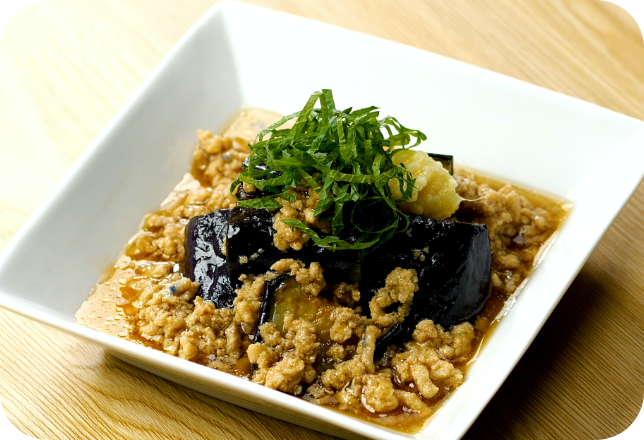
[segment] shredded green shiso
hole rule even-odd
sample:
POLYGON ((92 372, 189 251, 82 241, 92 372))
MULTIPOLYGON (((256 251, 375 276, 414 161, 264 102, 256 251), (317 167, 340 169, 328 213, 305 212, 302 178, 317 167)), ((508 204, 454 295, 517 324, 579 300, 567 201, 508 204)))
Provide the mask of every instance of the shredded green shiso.
POLYGON ((248 164, 229 189, 240 207, 278 209, 282 207, 276 198, 294 201, 295 195, 286 191, 299 187, 313 188, 321 196, 314 214, 321 221, 331 221, 331 235, 321 235, 297 219, 284 219, 284 223, 309 235, 315 245, 333 250, 354 249, 367 253, 391 238, 396 232, 406 229, 408 222, 407 216, 398 210, 396 203, 409 200, 416 181, 407 169, 392 162, 392 156, 401 149, 414 148, 427 138, 421 131, 406 128, 391 116, 379 119, 379 109, 373 106, 357 110, 336 110, 332 90, 325 89, 313 93, 302 110, 285 117, 259 133, 253 145, 248 145, 251 151, 248 164), (242 181, 253 185, 262 192, 263 197, 245 200, 236 199, 235 189, 242 181), (387 184, 393 177, 398 179, 403 198, 395 200, 387 184), (292 128, 279 128, 294 118, 295 122, 292 128))

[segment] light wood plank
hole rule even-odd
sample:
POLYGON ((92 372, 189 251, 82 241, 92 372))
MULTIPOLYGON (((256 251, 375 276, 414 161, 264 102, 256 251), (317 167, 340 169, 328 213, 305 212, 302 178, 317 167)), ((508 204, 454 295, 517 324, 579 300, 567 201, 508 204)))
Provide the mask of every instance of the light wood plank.
MULTIPOLYGON (((169 49, 215 1, 129 0, 47 0, 27 6, 11 20, 0 43, 0 250, 4 247, 67 169, 169 49)), ((644 328, 640 325, 644 314, 644 187, 640 187, 601 242, 517 368, 468 433, 466 438, 607 438, 624 430, 639 412, 644 388, 644 328)), ((303 16, 432 51, 589 101, 644 120, 644 60, 641 34, 631 17, 615 5, 594 0, 408 0, 393 2, 382 0, 255 0, 247 2, 303 16)), ((327 436, 251 412, 186 389, 118 361, 100 349, 0 309, 0 397, 8 417, 24 432, 41 439, 76 438, 118 439, 323 438, 327 436)))

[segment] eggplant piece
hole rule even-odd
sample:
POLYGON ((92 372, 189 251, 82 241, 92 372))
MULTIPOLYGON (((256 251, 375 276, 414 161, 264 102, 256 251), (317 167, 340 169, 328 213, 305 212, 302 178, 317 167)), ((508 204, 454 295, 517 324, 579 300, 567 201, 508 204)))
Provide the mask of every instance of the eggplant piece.
POLYGON ((248 193, 244 190, 243 185, 244 184, 238 184, 237 189, 236 196, 238 200, 248 200, 250 199, 263 197, 263 193, 259 191, 256 191, 252 193, 248 193))
MULTIPOLYGON (((284 319, 287 312, 291 312, 295 319, 306 319, 314 325, 317 341, 322 344, 316 360, 313 365, 319 374, 333 365, 329 358, 323 355, 332 343, 330 332, 333 324, 332 315, 334 309, 338 306, 322 295, 313 296, 307 293, 301 285, 288 273, 284 273, 265 283, 264 293, 262 299, 256 333, 252 338, 253 342, 264 343, 259 327, 268 322, 273 322, 280 333, 284 336, 284 319)), ((257 366, 253 363, 251 375, 255 373, 257 366)))
POLYGON ((433 153, 427 153, 429 157, 441 163, 446 170, 453 176, 453 156, 433 153))
POLYGON ((257 198, 261 198, 272 194, 268 191, 262 191, 256 190, 251 193, 246 192, 243 187, 243 184, 239 184, 237 187, 236 198, 241 201, 257 198))
POLYGON ((491 253, 487 226, 483 225, 434 220, 411 215, 409 228, 406 232, 398 234, 383 246, 365 258, 361 286, 363 310, 369 310, 368 301, 379 288, 383 287, 386 276, 397 267, 417 270, 419 290, 414 295, 409 314, 402 323, 395 325, 380 337, 376 345, 376 354, 381 355, 390 344, 403 342, 409 338, 420 321, 430 319, 446 329, 475 317, 483 308, 490 295, 491 253))
POLYGON ((236 294, 232 284, 226 261, 226 257, 223 252, 226 233, 231 213, 231 209, 223 209, 212 213, 195 217, 190 220, 186 227, 186 265, 188 277, 193 281, 201 284, 199 294, 203 299, 213 301, 217 308, 231 308, 236 294))
POLYGON ((265 323, 273 321, 273 316, 275 312, 275 308, 274 306, 276 293, 284 284, 290 275, 286 273, 280 275, 272 280, 266 281, 264 288, 264 292, 262 296, 262 300, 259 313, 256 334, 254 338, 254 342, 264 342, 259 328, 265 323))
POLYGON ((329 285, 343 282, 350 283, 355 283, 361 281, 361 276, 363 259, 359 255, 360 252, 355 250, 343 250, 333 251, 311 244, 306 246, 300 251, 290 251, 290 258, 298 259, 308 265, 313 262, 319 262, 324 271, 324 277, 329 285))
POLYGON ((284 319, 287 312, 291 312, 295 319, 305 319, 313 324, 316 330, 317 341, 324 344, 332 342, 330 338, 330 332, 333 322, 331 318, 333 310, 338 306, 334 304, 328 299, 321 295, 311 295, 305 291, 303 286, 298 283, 289 273, 284 273, 265 283, 265 288, 259 315, 257 332, 254 341, 263 342, 259 329, 260 326, 267 322, 274 322, 279 332, 284 334, 284 319))
POLYGON ((235 286, 240 286, 239 277, 243 274, 263 274, 277 261, 288 256, 273 245, 273 236, 275 232, 272 227, 273 221, 273 213, 266 209, 243 208, 238 206, 232 209, 227 231, 226 250, 228 269, 235 286))
POLYGON ((343 281, 352 283, 360 281, 362 261, 359 257, 359 251, 345 250, 335 252, 309 244, 299 251, 294 250, 282 251, 273 246, 273 214, 271 210, 235 207, 232 211, 227 234, 226 250, 229 272, 236 285, 239 277, 243 273, 255 275, 265 273, 276 262, 285 258, 290 258, 299 260, 308 265, 312 262, 319 262, 323 269, 325 278, 329 284, 337 283, 343 281))
MULTIPOLYGON (((247 193, 243 188, 243 184, 239 184, 237 188, 236 196, 238 200, 246 200, 264 197, 272 194, 268 191, 261 191, 257 190, 251 193, 247 193)), ((255 167, 255 169, 264 171, 269 170, 263 162, 255 167)), ((250 160, 250 156, 248 156, 242 164, 242 170, 248 167, 250 160)), ((271 177, 278 177, 283 173, 276 171, 270 171, 271 177)))

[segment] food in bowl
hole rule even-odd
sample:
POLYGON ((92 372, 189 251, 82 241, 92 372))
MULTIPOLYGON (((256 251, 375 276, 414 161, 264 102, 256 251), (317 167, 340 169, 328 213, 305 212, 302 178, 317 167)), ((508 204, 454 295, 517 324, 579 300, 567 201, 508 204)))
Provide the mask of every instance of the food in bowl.
POLYGON ((328 405, 398 429, 414 431, 439 408, 442 401, 463 382, 466 369, 506 305, 527 278, 544 246, 554 235, 567 213, 568 204, 454 167, 452 157, 412 150, 426 138, 422 132, 404 127, 393 117, 378 119, 378 108, 337 110, 330 90, 313 93, 303 110, 284 118, 259 110, 243 111, 221 137, 200 129, 191 169, 155 213, 149 213, 114 265, 99 282, 76 316, 79 323, 299 397, 316 404, 328 405))

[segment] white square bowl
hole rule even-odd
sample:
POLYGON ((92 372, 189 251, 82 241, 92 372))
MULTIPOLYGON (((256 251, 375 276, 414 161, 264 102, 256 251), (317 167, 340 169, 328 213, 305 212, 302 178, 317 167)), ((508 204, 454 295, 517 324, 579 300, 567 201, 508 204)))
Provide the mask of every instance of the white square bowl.
POLYGON ((514 367, 644 174, 644 123, 588 103, 424 51, 301 18, 233 2, 224 2, 211 9, 175 46, 81 156, 52 193, 0 255, 0 306, 96 343, 125 360, 161 376, 232 403, 320 431, 347 438, 410 438, 403 434, 362 421, 218 371, 82 327, 74 322, 74 315, 103 271, 114 261, 147 212, 155 210, 189 167, 197 128, 222 129, 241 108, 259 107, 285 113, 300 109, 312 91, 331 87, 340 107, 377 105, 409 127, 419 128, 429 136, 424 147, 435 152, 453 154, 458 162, 500 177, 570 199, 575 206, 554 243, 505 318, 486 343, 461 386, 415 438, 424 439, 455 439, 462 436, 514 367))

